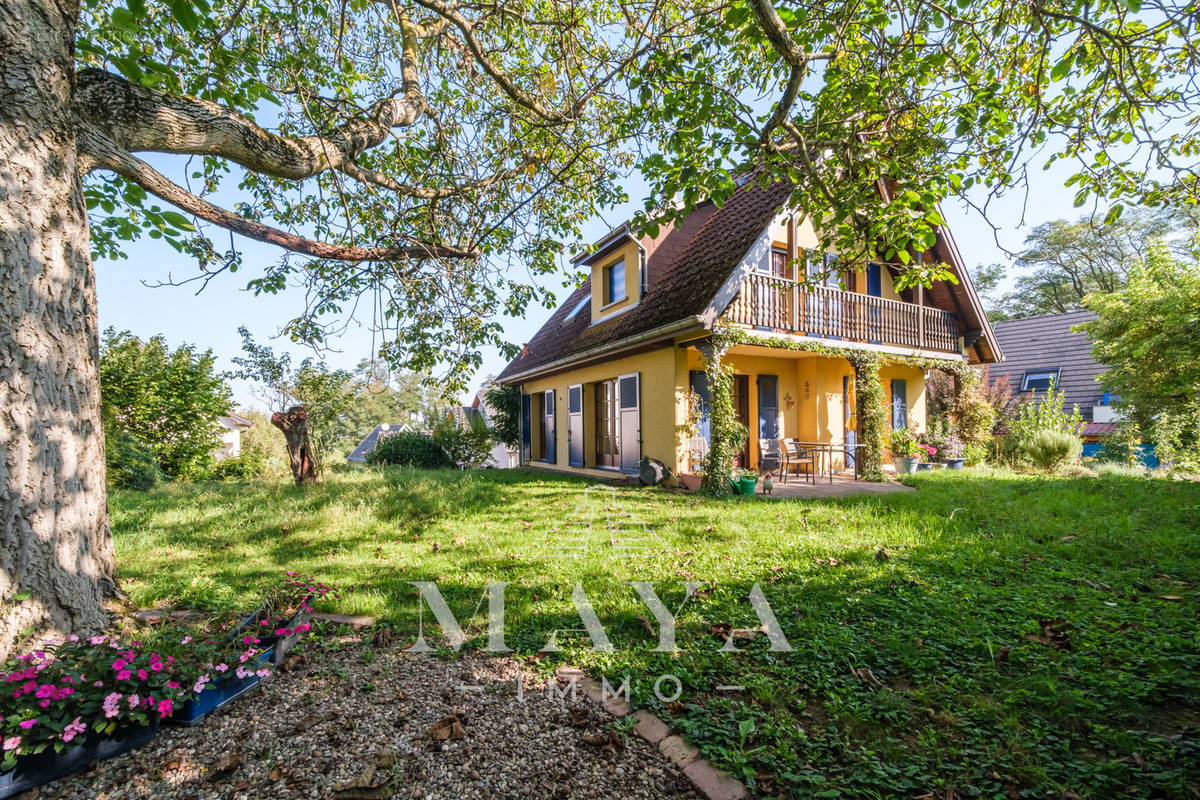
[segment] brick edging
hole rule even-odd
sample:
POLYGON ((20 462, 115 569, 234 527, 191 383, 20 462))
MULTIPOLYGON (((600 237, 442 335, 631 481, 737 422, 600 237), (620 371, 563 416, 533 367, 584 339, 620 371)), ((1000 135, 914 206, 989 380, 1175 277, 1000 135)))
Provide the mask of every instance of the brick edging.
POLYGON ((616 717, 634 716, 638 720, 633 730, 673 763, 708 800, 742 800, 748 796, 747 787, 731 775, 713 766, 699 755, 698 749, 688 743, 681 735, 672 733, 670 726, 646 710, 635 711, 629 703, 619 697, 604 698, 601 684, 574 667, 562 667, 556 671, 556 679, 566 682, 574 681, 588 699, 616 717))

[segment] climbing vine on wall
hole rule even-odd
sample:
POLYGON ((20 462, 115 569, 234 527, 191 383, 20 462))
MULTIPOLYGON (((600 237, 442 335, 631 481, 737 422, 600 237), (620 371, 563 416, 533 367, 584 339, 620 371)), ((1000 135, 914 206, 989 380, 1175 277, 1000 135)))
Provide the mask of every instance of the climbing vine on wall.
POLYGON ((709 404, 710 446, 704 465, 704 473, 702 477, 702 489, 712 494, 727 492, 728 482, 732 475, 734 459, 742 446, 748 433, 745 426, 737 420, 732 391, 733 379, 733 369, 723 363, 723 358, 730 346, 721 336, 714 335, 708 347, 702 349, 710 397, 709 404))
POLYGON ((856 408, 858 439, 862 446, 858 453, 860 474, 867 481, 880 481, 884 479, 882 467, 883 461, 884 441, 888 425, 883 384, 879 376, 883 361, 877 352, 856 351, 847 357, 854 370, 856 390, 856 408))

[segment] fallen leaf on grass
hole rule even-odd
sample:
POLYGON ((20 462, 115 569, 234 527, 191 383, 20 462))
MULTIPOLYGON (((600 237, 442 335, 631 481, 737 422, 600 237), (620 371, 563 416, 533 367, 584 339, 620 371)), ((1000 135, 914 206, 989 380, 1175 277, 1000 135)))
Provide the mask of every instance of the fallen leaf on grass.
POLYGON ((467 541, 465 537, 457 536, 453 538, 453 543, 457 546, 461 546, 465 545, 467 541))
POLYGON ((1055 628, 1055 620, 1040 620, 1041 634, 1025 634, 1023 638, 1027 640, 1037 642, 1055 649, 1070 649, 1070 640, 1067 634, 1055 628))
POLYGON ((603 751, 612 751, 619 752, 624 749, 624 743, 614 732, 610 731, 599 733, 587 734, 581 737, 581 741, 586 745, 596 748, 603 751))
POLYGON ((995 663, 1006 663, 1009 657, 1010 649, 1008 646, 1001 646, 996 652, 994 658, 995 663))
POLYGON ((272 782, 277 782, 282 779, 284 775, 283 771, 280 767, 276 767, 268 774, 268 780, 272 782))
POLYGON ((864 666, 858 668, 850 667, 850 671, 851 675, 868 684, 877 687, 882 687, 884 684, 876 678, 869 667, 864 666))
POLYGON ((649 620, 644 616, 638 616, 634 618, 639 621, 650 636, 656 635, 655 629, 649 620))
POLYGON ((305 660, 305 656, 301 654, 294 654, 287 657, 280 663, 278 668, 282 672, 289 672, 304 664, 305 660))
POLYGON ((243 764, 244 758, 242 754, 238 752, 224 753, 210 768, 210 778, 215 778, 231 772, 235 770, 243 764))
POLYGON ((431 737, 434 741, 445 741, 451 739, 460 739, 465 738, 465 731, 461 721, 457 715, 449 715, 439 720, 431 727, 429 732, 431 737))
POLYGON ((881 546, 877 550, 874 556, 877 561, 884 562, 889 561, 891 557, 887 552, 885 548, 881 546))
POLYGON ((1077 537, 1073 535, 1067 535, 1062 538, 1062 543, 1069 543, 1075 541, 1077 537))
POLYGON ((1181 601, 1185 598, 1177 595, 1159 595, 1158 597, 1165 600, 1175 602, 1181 601))

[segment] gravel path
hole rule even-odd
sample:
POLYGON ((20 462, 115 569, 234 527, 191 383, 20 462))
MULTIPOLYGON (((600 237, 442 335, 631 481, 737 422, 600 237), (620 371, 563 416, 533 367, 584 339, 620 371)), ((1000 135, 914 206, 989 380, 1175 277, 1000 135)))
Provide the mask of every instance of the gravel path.
POLYGON ((26 794, 45 798, 302 798, 344 800, 379 798, 629 798, 698 797, 687 778, 639 736, 614 730, 612 717, 582 697, 549 700, 543 682, 514 659, 470 655, 448 660, 384 649, 377 652, 349 636, 341 649, 306 655, 304 661, 270 679, 226 709, 194 728, 167 727, 145 747, 26 794))

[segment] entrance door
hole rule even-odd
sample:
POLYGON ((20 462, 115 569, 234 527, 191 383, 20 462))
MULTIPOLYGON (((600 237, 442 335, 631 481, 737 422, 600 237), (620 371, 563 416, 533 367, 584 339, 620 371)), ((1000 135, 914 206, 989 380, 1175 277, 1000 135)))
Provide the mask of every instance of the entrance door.
MULTIPOLYGON (((734 374, 733 379, 733 391, 732 398, 737 420, 745 426, 747 431, 755 430, 750 426, 749 399, 749 383, 748 376, 743 374, 734 374)), ((735 458, 735 465, 744 468, 748 468, 750 463, 749 448, 748 440, 735 458)))
POLYGON ((568 464, 572 467, 584 467, 584 460, 582 399, 583 390, 582 385, 568 386, 568 464))
POLYGON ((595 436, 596 450, 595 457, 597 466, 614 467, 618 465, 617 388, 617 380, 609 380, 595 383, 595 436))
POLYGON ((850 446, 856 444, 856 423, 854 389, 854 382, 851 376, 843 376, 843 419, 844 441, 847 446, 844 453, 844 462, 847 467, 852 466, 856 468, 857 450, 850 446))

